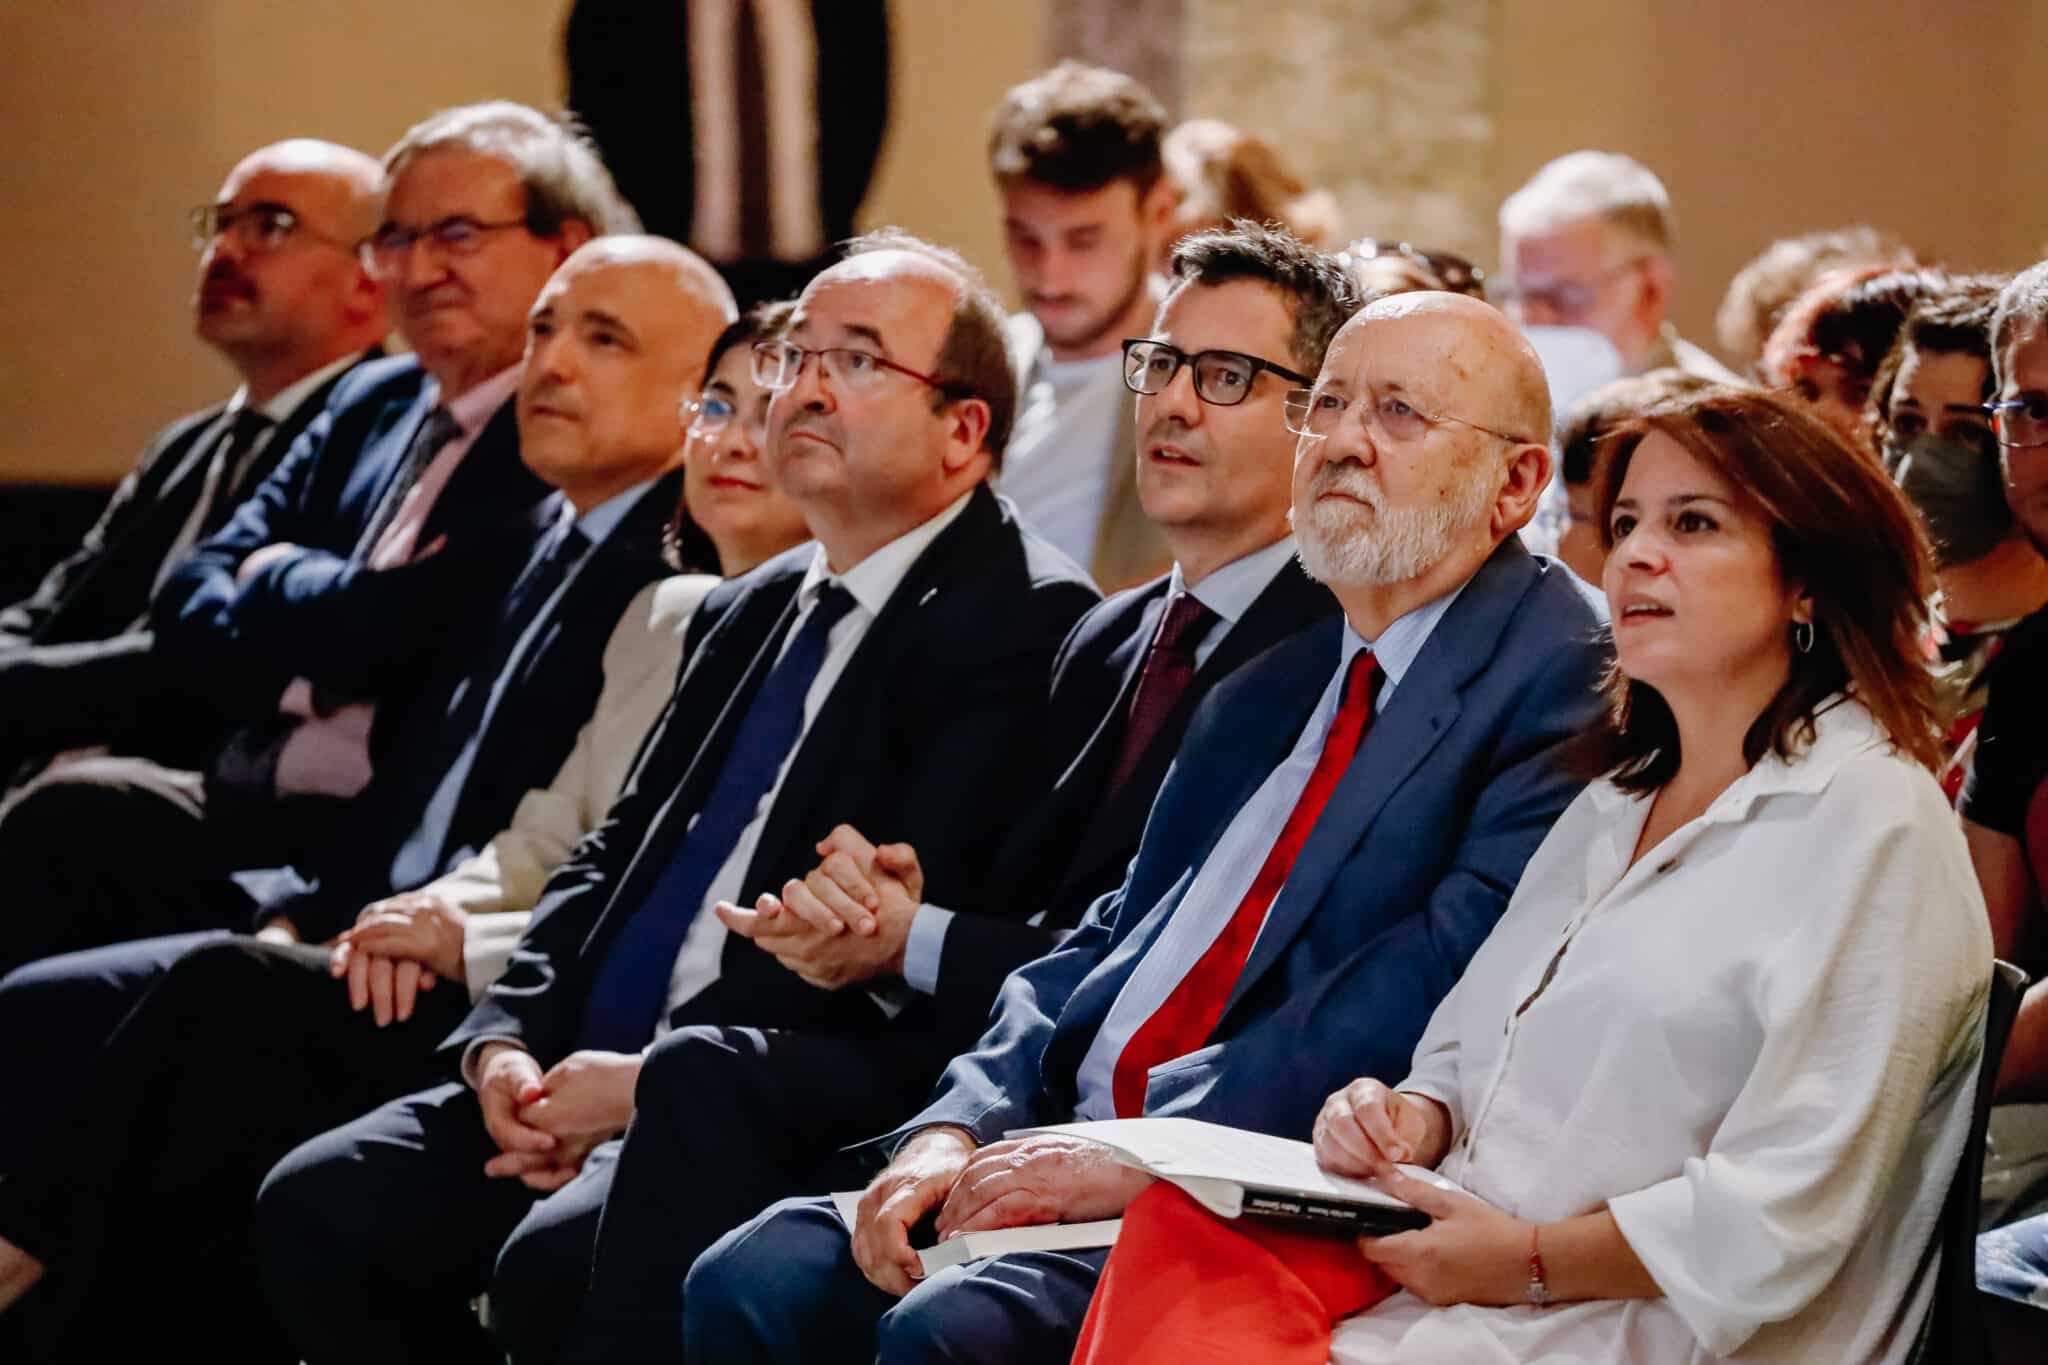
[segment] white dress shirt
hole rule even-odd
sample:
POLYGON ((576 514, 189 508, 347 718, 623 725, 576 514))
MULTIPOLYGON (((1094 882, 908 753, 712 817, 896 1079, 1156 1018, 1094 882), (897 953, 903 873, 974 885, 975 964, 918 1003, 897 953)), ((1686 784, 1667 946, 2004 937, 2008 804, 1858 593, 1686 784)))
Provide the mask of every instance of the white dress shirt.
POLYGON ((1486 1202, 1542 1223, 1606 1208, 1665 1298, 1508 1308, 1465 1306, 1434 1310, 1405 1292, 1337 1326, 1332 1353, 1337 1362, 1566 1360, 1601 1365, 1638 1361, 1903 1362, 1935 1281, 1920 1265, 1968 1131, 1991 960, 1988 920, 1959 827, 1931 775, 1891 750, 1867 710, 1848 701, 1822 715, 1812 747, 1789 762, 1768 754, 1699 816, 1628 865, 1652 802, 1600 781, 1578 796, 1531 860, 1500 922, 1429 1022, 1401 1088, 1431 1096, 1447 1108, 1455 1143, 1440 1168, 1486 1202))
MULTIPOLYGON (((1194 657, 1197 669, 1205 665, 1234 626, 1283 569, 1290 567, 1296 551, 1295 540, 1290 536, 1214 570, 1191 589, 1187 588, 1180 564, 1173 564, 1166 600, 1170 602, 1184 591, 1215 613, 1219 620, 1197 644, 1194 657)), ((927 994, 936 993, 945 935, 955 912, 926 902, 916 909, 905 945, 904 980, 912 989, 927 994)))
POLYGON ((971 491, 923 524, 877 550, 843 574, 833 574, 820 545, 797 595, 798 613, 781 645, 785 652, 827 583, 835 583, 851 594, 855 605, 830 629, 825 657, 805 697, 801 731, 756 810, 711 882, 698 913, 687 932, 670 978, 667 1005, 657 1026, 657 1038, 667 1031, 667 1015, 718 979, 727 930, 710 908, 721 900, 749 906, 756 895, 781 889, 741 885, 784 779, 813 722, 868 631, 921 554, 965 510, 971 491))
POLYGON ((1133 1035, 1161 1006, 1223 930, 1247 894, 1301 796, 1318 761, 1340 703, 1345 676, 1356 653, 1370 647, 1384 676, 1375 700, 1374 715, 1383 711, 1440 621, 1462 590, 1458 589, 1391 622, 1376 642, 1368 642, 1347 622, 1329 682, 1290 753, 1237 812, 1182 898, 1169 895, 1147 913, 1173 916, 1139 960, 1109 1010, 1077 1072, 1077 1120, 1115 1119, 1113 1080, 1116 1063, 1133 1035))

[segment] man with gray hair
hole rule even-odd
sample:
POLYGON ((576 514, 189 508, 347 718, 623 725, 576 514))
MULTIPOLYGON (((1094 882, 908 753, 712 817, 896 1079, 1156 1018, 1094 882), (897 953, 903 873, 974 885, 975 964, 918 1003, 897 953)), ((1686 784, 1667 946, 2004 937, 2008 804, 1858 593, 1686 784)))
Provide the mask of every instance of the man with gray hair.
POLYGON ((1680 338, 1668 318, 1677 282, 1673 217, 1664 185, 1646 166, 1617 153, 1582 149, 1551 161, 1502 203, 1499 216, 1504 280, 1495 291, 1509 315, 1524 325, 1583 327, 1604 335, 1619 353, 1626 375, 1669 366, 1718 382, 1737 382, 1736 377, 1704 350, 1680 338))
MULTIPOLYGON (((228 874, 240 869, 283 866, 312 846, 371 775, 371 722, 379 699, 408 688, 435 657, 469 650, 542 530, 537 512, 550 490, 521 463, 513 403, 529 308, 554 269, 590 237, 636 226, 595 153, 571 123, 516 104, 496 102, 443 111, 410 129, 385 157, 381 222, 360 247, 364 267, 389 290, 397 326, 415 354, 367 365, 335 389, 326 409, 231 520, 171 573, 151 605, 156 652, 196 693, 161 737, 140 748, 56 764, 17 794, 0 818, 0 850, 13 890, 0 932, 0 969, 46 954, 153 934, 245 925, 252 905, 228 874), (124 856, 106 857, 110 835, 124 856)), ((296 938, 288 920, 271 920, 272 937, 296 938)))

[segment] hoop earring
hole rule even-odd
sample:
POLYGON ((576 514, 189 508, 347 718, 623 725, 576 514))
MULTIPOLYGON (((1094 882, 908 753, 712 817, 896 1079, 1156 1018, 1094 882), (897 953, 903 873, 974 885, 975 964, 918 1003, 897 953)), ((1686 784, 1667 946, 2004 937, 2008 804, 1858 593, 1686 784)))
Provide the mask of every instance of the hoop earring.
POLYGON ((1803 655, 1810 653, 1814 645, 1815 631, 1812 621, 1796 621, 1791 628, 1792 641, 1798 652, 1803 655))

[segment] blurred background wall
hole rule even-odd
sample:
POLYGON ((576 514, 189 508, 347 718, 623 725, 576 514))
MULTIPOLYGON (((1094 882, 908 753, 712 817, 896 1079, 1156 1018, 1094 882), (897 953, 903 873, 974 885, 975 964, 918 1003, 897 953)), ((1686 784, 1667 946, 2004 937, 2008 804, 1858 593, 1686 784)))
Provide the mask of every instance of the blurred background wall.
MULTIPOLYGON (((896 84, 889 137, 864 215, 953 243, 1007 286, 983 152, 985 117, 1001 91, 1061 51, 1119 60, 1153 73, 1178 114, 1218 114, 1283 140, 1346 207, 1348 230, 1463 250, 1491 267, 1497 199, 1552 155, 1585 145, 1635 154, 1665 177, 1681 221, 1680 329, 1704 343, 1727 276, 1775 235, 1862 219, 1896 230, 1931 255, 1973 267, 2013 267, 2036 258, 2048 237, 2048 125, 2033 116, 2031 61, 2048 49, 2048 7, 2025 0, 1810 0, 1799 6, 1740 0, 1015 0, 892 0, 896 84)), ((224 395, 230 372, 188 334, 192 262, 183 219, 246 149, 286 135, 320 135, 378 152, 429 109, 496 95, 547 104, 561 98, 558 41, 566 0, 170 0, 0 4, 0 117, 9 163, 0 194, 10 247, 0 277, 0 485, 107 485, 124 473, 146 436, 170 417, 224 395)))

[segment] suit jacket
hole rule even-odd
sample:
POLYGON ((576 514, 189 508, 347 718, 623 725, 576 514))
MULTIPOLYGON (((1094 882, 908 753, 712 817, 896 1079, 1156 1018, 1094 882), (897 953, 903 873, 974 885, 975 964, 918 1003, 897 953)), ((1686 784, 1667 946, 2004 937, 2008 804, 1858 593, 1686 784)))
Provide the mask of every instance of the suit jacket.
POLYGON ((1281 641, 1338 613, 1335 597, 1293 563, 1286 564, 1218 644, 1114 801, 1104 801, 1149 645, 1167 606, 1170 574, 1105 600, 1079 621, 1054 664, 1046 751, 1065 766, 1057 772, 1047 798, 1035 805, 1005 841, 975 913, 957 912, 944 935, 935 999, 940 1013, 963 1046, 983 1027, 997 992, 1007 974, 1057 946, 1062 932, 1076 927, 1090 903, 1121 885, 1140 841, 1155 796, 1198 704, 1221 680, 1281 641))
POLYGON ((604 540, 590 547, 555 588, 533 582, 554 542, 543 536, 532 561, 496 611, 491 633, 471 659, 451 659, 419 688, 380 704, 371 736, 374 776, 318 856, 297 870, 303 889, 266 905, 258 920, 286 914, 306 941, 322 941, 350 925, 365 903, 423 884, 461 861, 505 826, 522 794, 553 776, 594 708, 602 682, 603 645, 632 597, 666 570, 661 558, 662 535, 680 494, 680 472, 649 486, 604 540), (438 806, 434 799, 448 782, 457 794, 452 806, 438 806))
MULTIPOLYGON (((843 820, 883 840, 907 839, 918 846, 934 896, 964 896, 983 881, 998 837, 1034 797, 1030 777, 1045 718, 1045 678, 1058 645, 1096 595, 1066 558, 1019 526, 1013 511, 984 487, 922 553, 864 635, 792 758, 742 882, 744 896, 778 888, 816 864, 815 843, 843 820)), ((508 970, 445 1047, 457 1056, 477 1038, 513 1037, 548 1064, 574 1049, 587 991, 620 927, 643 903, 714 784, 742 715, 776 657, 796 615, 795 598, 816 547, 805 544, 718 588, 703 602, 689 635, 684 678, 617 805, 553 879, 508 970)), ((890 1020, 865 990, 818 991, 742 937, 725 943, 720 979, 674 1012, 672 1022, 823 1028, 835 1032, 928 1029, 930 1004, 915 1000, 890 1020)))
MULTIPOLYGON (((1560 762, 1560 747, 1598 719, 1597 681, 1607 659, 1600 602, 1559 563, 1535 559, 1509 536, 1442 617, 1331 795, 1273 906, 1208 1045, 1153 1069, 1144 1112, 1188 1116, 1292 1137, 1306 1133, 1326 1095, 1360 1075, 1399 1078, 1431 1013, 1496 922, 1526 861, 1583 783, 1560 762)), ((1343 624, 1332 619, 1278 646, 1219 686, 1200 707, 1155 806, 1131 874, 1057 951, 1016 972, 1004 983, 992 1024, 973 1051, 952 1061, 928 1107, 884 1142, 936 1123, 960 1124, 985 1143, 1019 1127, 1071 1120, 1077 1100, 1077 1071, 1136 962, 1160 936, 1222 831, 1296 742, 1338 662, 1343 624)))
POLYGON ((158 648, 183 666, 216 680, 232 713, 251 720, 268 716, 286 683, 299 676, 339 699, 373 699, 420 676, 424 660, 470 650, 545 527, 542 507, 553 491, 521 464, 512 402, 506 402, 481 431, 437 500, 418 538, 422 546, 446 535, 445 547, 397 568, 371 571, 351 554, 400 470, 412 440, 433 406, 437 390, 414 357, 397 357, 361 367, 336 386, 326 409, 219 533, 201 544, 171 576, 151 606, 158 648), (297 546, 239 586, 235 574, 249 553, 277 542, 297 546))
MULTIPOLYGON (((223 403, 176 420, 153 437, 130 474, 122 481, 77 550, 50 570, 31 596, 0 610, 0 648, 107 640, 128 633, 144 615, 165 556, 191 514, 205 482, 206 466, 227 408, 223 403)), ((319 416, 335 386, 357 366, 320 385, 280 421, 253 461, 240 473, 229 500, 238 501, 265 480, 297 438, 319 416)), ((382 356, 381 347, 364 355, 364 363, 382 356)))

